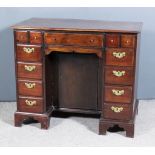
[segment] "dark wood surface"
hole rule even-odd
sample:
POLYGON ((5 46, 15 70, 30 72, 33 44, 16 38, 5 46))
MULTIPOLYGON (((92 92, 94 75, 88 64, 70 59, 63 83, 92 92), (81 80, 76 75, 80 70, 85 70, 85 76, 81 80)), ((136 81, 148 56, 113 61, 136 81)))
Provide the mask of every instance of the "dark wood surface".
POLYGON ((18 80, 19 94, 19 95, 28 96, 34 96, 35 98, 35 96, 39 97, 43 96, 42 83, 41 81, 27 80, 18 80), (35 84, 33 88, 27 88, 25 84, 27 83, 28 84, 33 84, 31 85, 35 84))
POLYGON ((113 33, 111 34, 106 34, 106 47, 112 48, 116 48, 120 46, 120 35, 116 33, 117 34, 113 33))
POLYGON ((83 47, 81 46, 88 47, 95 47, 102 48, 103 44, 103 35, 99 34, 97 35, 96 33, 95 35, 89 34, 84 34, 68 33, 56 33, 50 32, 52 33, 46 32, 44 35, 45 44, 56 45, 66 45, 79 46, 83 47))
POLYGON ((41 53, 41 46, 39 45, 28 45, 18 44, 16 48, 16 56, 18 61, 22 61, 33 62, 41 62, 42 58, 41 53), (28 48, 30 49, 34 48, 34 51, 31 53, 26 53, 24 50, 24 48, 28 48))
POLYGON ((23 120, 28 118, 32 118, 39 121, 43 128, 47 129, 49 125, 49 115, 54 111, 61 111, 83 113, 101 113, 101 117, 99 125, 100 134, 105 134, 107 129, 114 125, 118 125, 126 130, 127 136, 132 137, 134 136, 134 122, 137 97, 137 79, 139 43, 139 38, 142 24, 135 22, 110 22, 90 20, 68 19, 40 19, 34 18, 29 20, 28 20, 14 26, 15 50, 17 93, 17 111, 15 114, 15 125, 20 126, 23 120), (28 89, 24 83, 35 84, 35 87, 28 89), (123 94, 113 93, 113 90, 118 91, 123 90, 123 94))
POLYGON ((124 67, 120 66, 122 67, 118 66, 117 67, 115 66, 106 66, 105 69, 105 83, 108 84, 115 84, 128 85, 132 85, 134 81, 134 74, 133 67, 124 67), (117 74, 115 75, 114 73, 118 72, 116 73, 120 72, 120 73, 124 72, 125 73, 121 76, 116 76, 117 74))
POLYGON ((105 103, 104 107, 103 111, 104 109, 104 118, 106 119, 121 120, 128 120, 132 119, 132 107, 127 104, 113 103, 105 103), (113 111, 112 111, 111 107, 116 107, 120 108, 121 107, 123 108, 122 112, 118 113, 117 113, 113 111))
POLYGON ((134 62, 135 58, 134 55, 135 55, 134 53, 134 49, 128 48, 107 48, 106 51, 106 65, 113 66, 134 66, 134 62), (123 58, 118 58, 112 54, 115 52, 116 53, 122 52, 121 53, 125 52, 125 56, 121 57, 123 58))
POLYGON ((116 102, 127 103, 131 103, 132 99, 132 87, 130 86, 122 86, 116 85, 118 86, 113 85, 109 86, 106 85, 104 90, 105 96, 105 102, 114 102, 118 103, 116 102), (118 95, 118 96, 114 94, 112 90, 122 91, 123 89, 124 93, 122 95, 118 95))
POLYGON ((131 35, 127 34, 129 35, 124 34, 126 35, 122 34, 121 37, 121 47, 128 48, 135 48, 136 44, 136 35, 131 35))
POLYGON ((37 18, 34 18, 27 20, 13 26, 12 27, 12 28, 17 29, 30 29, 49 30, 63 30, 68 31, 66 30, 73 31, 83 31, 90 32, 88 31, 95 32, 112 32, 133 33, 137 33, 141 31, 142 23, 140 22, 120 22, 106 21, 90 20, 72 19, 49 19, 37 18))
POLYGON ((92 55, 82 54, 84 55, 78 54, 59 54, 59 73, 58 78, 59 88, 58 86, 59 94, 58 92, 59 96, 58 95, 59 101, 59 106, 60 108, 81 109, 85 110, 84 109, 97 111, 98 109, 97 105, 98 99, 97 95, 98 81, 98 57, 95 56, 97 55, 92 55))
POLYGON ((18 62, 17 68, 18 76, 20 79, 23 78, 40 79, 42 79, 42 64, 40 63, 24 63, 18 62), (32 70, 27 70, 28 69, 30 68, 31 69, 30 67, 36 67, 32 70), (27 66, 27 69, 26 68, 27 66))
POLYGON ((27 31, 16 31, 16 38, 15 36, 16 42, 24 43, 27 43, 28 41, 28 35, 27 31))
POLYGON ((30 97, 19 97, 18 101, 19 103, 19 111, 28 112, 39 113, 43 113, 43 104, 44 106, 43 99, 42 98, 30 97), (26 104, 26 101, 33 102, 34 100, 36 104, 30 106, 26 104))
POLYGON ((87 54, 95 54, 100 58, 102 58, 102 51, 101 49, 91 48, 85 48, 74 46, 60 46, 52 45, 54 46, 49 46, 46 48, 45 49, 45 54, 47 55, 53 52, 57 52, 60 53, 60 52, 64 53, 68 54, 66 53, 72 53, 70 54, 74 53, 87 54))
POLYGON ((30 43, 33 44, 41 44, 43 41, 42 33, 40 32, 34 31, 30 31, 30 43))

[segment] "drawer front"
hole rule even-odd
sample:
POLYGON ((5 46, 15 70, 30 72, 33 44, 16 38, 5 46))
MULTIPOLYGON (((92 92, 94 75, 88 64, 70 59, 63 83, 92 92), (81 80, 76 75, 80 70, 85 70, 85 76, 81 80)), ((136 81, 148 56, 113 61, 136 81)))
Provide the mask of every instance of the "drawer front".
POLYGON ((43 40, 42 37, 42 33, 40 32, 34 31, 30 31, 30 43, 33 44, 41 44, 43 40))
POLYGON ((61 45, 66 45, 81 46, 102 47, 103 45, 103 35, 99 35, 93 34, 95 35, 89 34, 73 34, 67 33, 69 34, 65 33, 45 33, 44 35, 44 39, 46 44, 61 45))
POLYGON ((17 31, 16 30, 15 35, 16 42, 23 43, 27 43, 28 41, 28 32, 26 31, 17 31))
POLYGON ((37 61, 41 61, 41 46, 27 45, 17 45, 16 52, 16 56, 18 61, 31 61, 29 62, 37 61))
POLYGON ((127 103, 131 103, 132 99, 132 87, 130 86, 105 86, 105 94, 104 98, 105 96, 105 101, 108 102, 114 102, 127 103))
POLYGON ((134 51, 133 49, 121 48, 107 48, 106 51, 106 65, 121 66, 134 66, 134 51))
POLYGON ((121 47, 128 48, 135 48, 136 44, 136 36, 134 35, 121 35, 121 47))
POLYGON ((105 66, 105 83, 110 84, 119 84, 132 85, 134 80, 134 72, 132 67, 111 67, 107 66, 106 68, 105 66))
POLYGON ((108 104, 110 103, 105 103, 104 106, 104 110, 103 108, 104 113, 104 117, 107 119, 111 119, 126 120, 130 120, 132 117, 132 106, 124 104, 118 104, 114 103, 114 104, 112 103, 108 104))
POLYGON ((19 63, 18 61, 17 66, 17 73, 19 78, 25 78, 38 79, 42 79, 42 64, 40 63, 41 64, 29 63, 19 63))
POLYGON ((119 47, 120 45, 120 36, 117 34, 106 34, 106 47, 114 47, 112 48, 116 47, 119 47))
POLYGON ((18 110, 22 112, 26 112, 39 113, 43 113, 43 99, 41 98, 32 98, 28 97, 30 98, 24 97, 19 97, 18 102, 18 110))
POLYGON ((37 81, 23 80, 19 80, 18 83, 18 91, 19 95, 28 96, 39 96, 39 97, 43 95, 43 91, 42 88, 43 90, 42 86, 42 82, 41 81, 37 81))

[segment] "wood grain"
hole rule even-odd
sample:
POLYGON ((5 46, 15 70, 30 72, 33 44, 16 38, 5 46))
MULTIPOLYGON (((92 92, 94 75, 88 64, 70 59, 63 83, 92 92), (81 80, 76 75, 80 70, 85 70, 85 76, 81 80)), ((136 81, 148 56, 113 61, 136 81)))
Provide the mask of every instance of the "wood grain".
POLYGON ((135 61, 134 53, 134 49, 126 48, 107 48, 106 51, 106 65, 121 66, 134 66, 134 59, 135 61), (122 58, 116 58, 113 54, 113 52, 118 52, 116 53, 121 52, 125 52, 125 56, 122 58))
POLYGON ((27 78, 36 79, 40 79, 41 81, 42 77, 42 64, 40 63, 24 63, 18 62, 17 66, 18 78, 27 78), (25 66, 29 66, 27 67, 31 66, 29 67, 34 66, 35 68, 35 69, 31 71, 26 70, 25 67, 25 66))
POLYGON ((32 97, 22 97, 20 96, 18 100, 18 105, 19 109, 17 110, 24 112, 28 112, 39 113, 43 113, 43 103, 44 105, 43 100, 42 98, 38 98, 34 97, 36 98, 32 97), (26 100, 31 101, 36 101, 36 105, 32 106, 28 106, 25 102, 26 100))
POLYGON ((38 31, 30 31, 30 43, 33 44, 41 44, 43 42, 42 33, 38 31))
POLYGON ((41 50, 41 46, 37 45, 28 45, 18 44, 16 47, 16 59, 19 61, 35 62, 41 62, 42 58, 41 50), (34 52, 30 53, 26 53, 24 50, 24 47, 29 48, 34 48, 34 52))
POLYGON ((116 34, 112 33, 113 34, 106 34, 106 47, 112 47, 110 48, 114 47, 112 48, 116 47, 115 48, 120 46, 120 36, 117 32, 116 34))
POLYGON ((92 48, 84 48, 73 46, 48 46, 45 50, 45 54, 48 55, 53 52, 60 53, 72 53, 87 54, 95 54, 100 58, 102 58, 102 52, 104 52, 100 49, 92 48))
POLYGON ((104 113, 104 117, 107 119, 122 120, 130 120, 132 117, 132 106, 130 106, 126 104, 122 104, 118 103, 120 104, 113 103, 115 104, 111 103, 109 104, 105 103, 104 106, 104 110, 103 108, 104 113), (111 109, 112 105, 114 107, 123 107, 123 111, 122 111, 118 113, 115 112, 111 109))
POLYGON ((140 22, 119 22, 107 21, 91 20, 73 19, 61 19, 35 18, 31 18, 33 19, 26 20, 20 23, 13 26, 12 27, 12 28, 17 29, 31 29, 50 30, 62 30, 67 32, 68 31, 76 31, 76 32, 80 31, 91 32, 112 32, 131 33, 138 33, 140 32, 142 27, 142 23, 140 22))
POLYGON ((129 85, 133 85, 134 79, 134 72, 133 67, 122 67, 114 66, 116 67, 106 66, 105 69, 105 83, 108 84, 114 84, 129 85), (125 73, 124 75, 119 77, 114 75, 113 71, 117 71, 117 72, 119 71, 120 72, 124 71, 125 73))
POLYGON ((106 85, 104 90, 105 96, 105 102, 115 102, 126 103, 131 104, 132 98, 132 87, 130 86, 120 86, 116 85, 118 86, 112 85, 108 86, 106 85), (119 96, 117 96, 111 91, 113 90, 124 90, 124 94, 119 96))
POLYGON ((103 35, 99 34, 101 35, 93 34, 95 35, 89 34, 79 34, 73 33, 75 34, 71 33, 45 33, 44 36, 45 44, 60 45, 68 45, 77 46, 92 47, 96 47, 101 48, 103 45, 103 35))
POLYGON ((34 96, 39 97, 43 96, 43 91, 42 82, 41 81, 27 80, 18 80, 18 91, 19 95, 26 96, 34 96), (31 88, 27 88, 25 85, 25 83, 35 83, 35 87, 30 89, 31 88))
POLYGON ((26 31, 16 31, 15 36, 16 34, 15 38, 17 42, 22 43, 27 43, 28 41, 28 32, 26 31))

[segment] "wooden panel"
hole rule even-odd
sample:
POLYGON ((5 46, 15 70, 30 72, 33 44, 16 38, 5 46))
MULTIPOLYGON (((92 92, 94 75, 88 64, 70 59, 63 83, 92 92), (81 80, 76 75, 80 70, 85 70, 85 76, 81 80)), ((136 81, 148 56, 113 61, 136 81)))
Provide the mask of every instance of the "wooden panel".
POLYGON ((106 34, 106 47, 119 47, 120 43, 120 38, 119 34, 106 34))
POLYGON ((43 113, 43 103, 44 105, 43 100, 42 98, 25 97, 19 97, 18 102, 18 108, 19 106, 18 110, 22 112, 26 112, 39 113, 43 113))
POLYGON ((20 78, 25 78, 38 79, 42 79, 42 65, 40 62, 39 64, 33 63, 19 63, 18 61, 17 68, 17 76, 20 78))
POLYGON ((105 83, 110 84, 121 84, 128 85, 132 85, 134 81, 133 78, 134 80, 134 71, 133 69, 135 68, 131 67, 114 67, 106 66, 105 69, 105 83))
POLYGON ((42 57, 40 56, 42 55, 41 52, 41 46, 37 45, 19 45, 18 43, 16 51, 16 56, 18 61, 27 61, 32 62, 37 61, 41 61, 42 57), (26 50, 27 48, 29 51, 27 53, 26 50), (33 52, 29 52, 31 49, 32 51, 33 52))
POLYGON ((63 33, 45 33, 44 35, 44 39, 46 44, 61 45, 66 45, 81 46, 102 47, 103 45, 103 36, 101 35, 83 34, 79 34, 63 33))
POLYGON ((41 44, 43 40, 42 35, 42 33, 40 32, 34 31, 30 31, 30 43, 33 44, 41 44))
POLYGON ((131 103, 132 99, 132 87, 130 86, 116 86, 112 85, 114 86, 105 86, 105 91, 104 89, 105 93, 105 101, 108 102, 116 102, 127 103, 131 103))
POLYGON ((121 46, 127 48, 134 48, 136 45, 135 46, 136 42, 136 35, 131 35, 127 34, 129 35, 121 35, 121 46))
POLYGON ((16 31, 15 34, 16 39, 15 37, 16 41, 16 42, 23 43, 27 43, 28 41, 28 35, 27 31, 16 31))
POLYGON ((121 66, 134 66, 134 51, 133 49, 121 48, 107 48, 106 51, 106 65, 121 66))
POLYGON ((109 104, 105 103, 104 106, 104 110, 103 108, 104 113, 102 114, 104 114, 104 118, 108 119, 112 119, 125 120, 130 120, 132 117, 132 106, 125 104, 107 103, 109 104), (118 112, 119 111, 121 112, 118 112))
POLYGON ((40 81, 23 80, 18 80, 18 91, 19 95, 28 96, 42 96, 43 94, 42 82, 40 81), (30 87, 29 89, 26 85, 29 85, 30 87))
POLYGON ((98 106, 97 102, 98 102, 97 98, 98 80, 98 59, 95 55, 91 55, 71 54, 59 54, 59 76, 58 74, 59 80, 58 84, 59 90, 58 88, 59 94, 59 107, 64 108, 92 110, 96 110, 97 112, 98 107, 96 106, 98 106))
POLYGON ((89 54, 95 54, 100 58, 102 58, 102 49, 90 48, 83 48, 75 46, 63 46, 51 45, 53 46, 48 46, 45 50, 45 54, 47 55, 53 52, 64 53, 74 53, 89 54))
POLYGON ((36 18, 32 18, 28 20, 27 20, 13 26, 12 27, 16 29, 31 29, 50 30, 63 30, 67 32, 68 31, 76 31, 97 32, 118 32, 125 33, 123 32, 132 33, 137 33, 141 31, 142 23, 143 22, 127 22, 107 21, 93 20, 75 19, 54 19, 36 18))

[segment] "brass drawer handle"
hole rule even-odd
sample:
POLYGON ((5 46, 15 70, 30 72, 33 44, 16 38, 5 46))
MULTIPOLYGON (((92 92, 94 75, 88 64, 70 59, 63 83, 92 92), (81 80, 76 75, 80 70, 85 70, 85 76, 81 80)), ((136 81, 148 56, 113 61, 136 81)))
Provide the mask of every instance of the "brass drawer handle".
POLYGON ((25 86, 29 89, 30 89, 34 88, 36 84, 34 83, 25 83, 25 86))
POLYGON ((33 52, 34 52, 34 48, 27 48, 25 47, 23 48, 24 52, 25 52, 29 54, 33 52))
POLYGON ((26 71, 32 72, 33 71, 36 69, 36 66, 31 66, 25 65, 24 67, 26 71))
POLYGON ((113 56, 120 59, 126 56, 126 53, 124 52, 113 52, 113 56))
POLYGON ((29 101, 31 100, 25 100, 26 105, 31 106, 35 106, 36 105, 36 101, 35 100, 29 101))
POLYGON ((111 109, 113 111, 116 113, 119 113, 123 111, 123 107, 116 107, 112 106, 111 109))
POLYGON ((119 96, 123 95, 125 91, 124 90, 120 90, 112 89, 112 93, 117 96, 119 96))
POLYGON ((118 77, 120 77, 125 75, 125 71, 117 71, 113 70, 113 74, 118 77))

